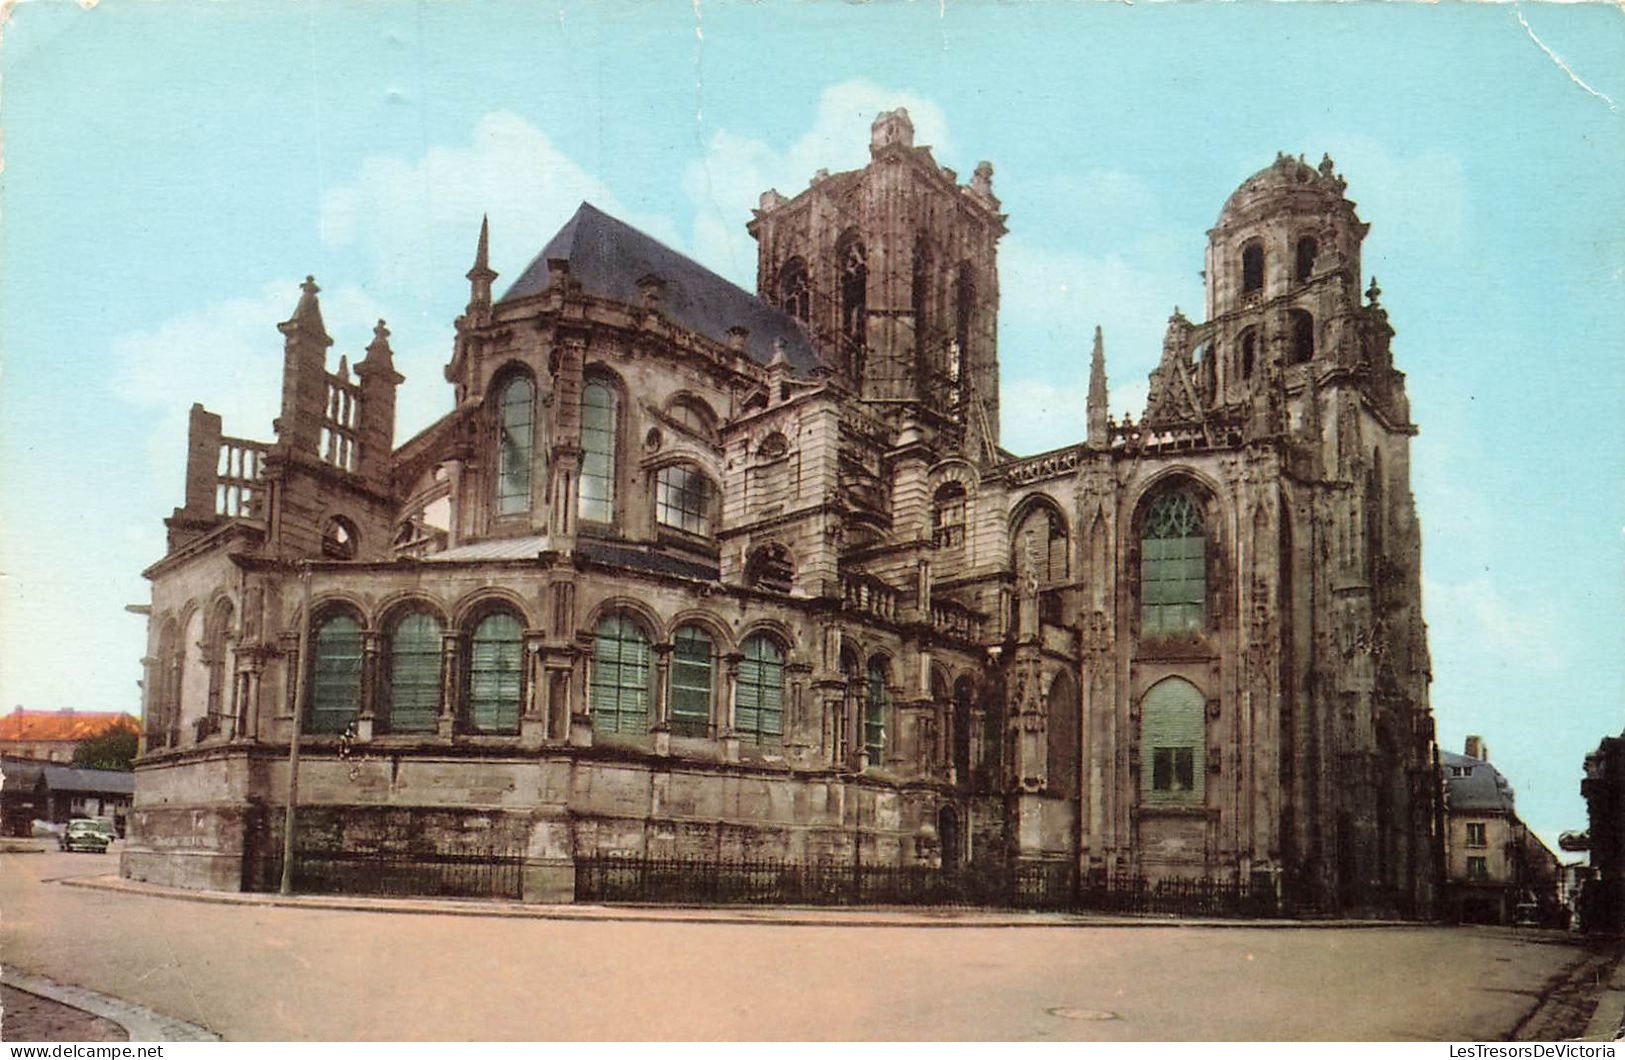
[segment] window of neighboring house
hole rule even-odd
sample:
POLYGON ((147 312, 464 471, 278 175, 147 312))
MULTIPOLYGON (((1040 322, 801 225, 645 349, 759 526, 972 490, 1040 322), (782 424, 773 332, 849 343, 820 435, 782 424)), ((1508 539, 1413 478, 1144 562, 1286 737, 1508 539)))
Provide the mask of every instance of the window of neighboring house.
POLYGON ((764 635, 755 635, 745 642, 740 666, 735 709, 735 731, 740 738, 759 744, 777 744, 782 737, 784 687, 784 652, 774 640, 764 635))
POLYGON ((658 470, 656 478, 656 519, 660 524, 698 535, 708 535, 710 531, 710 509, 713 490, 710 480, 696 468, 686 465, 672 465, 658 470))
POLYGON ((437 618, 425 612, 411 612, 400 618, 394 625, 389 637, 389 669, 388 728, 396 732, 432 731, 437 727, 441 693, 442 626, 437 618))
POLYGON ((1264 252, 1261 242, 1253 241, 1244 246, 1242 252, 1243 294, 1262 291, 1264 276, 1264 252))
POLYGON ((867 694, 864 719, 864 735, 865 747, 870 765, 880 765, 885 751, 887 733, 886 724, 892 703, 889 681, 889 669, 884 659, 877 657, 870 660, 867 671, 867 694))
POLYGON ((674 636, 670 678, 669 721, 671 732, 677 736, 702 737, 708 735, 713 697, 713 667, 714 647, 711 637, 698 627, 690 625, 679 628, 674 636))
POLYGON ((1205 700, 1196 686, 1180 678, 1168 678, 1155 685, 1146 693, 1142 706, 1141 729, 1141 788, 1143 801, 1149 805, 1201 805, 1204 799, 1205 700))
POLYGON ((518 618, 507 612, 494 612, 483 618, 474 629, 470 649, 468 707, 469 724, 474 731, 489 733, 512 733, 518 730, 522 684, 522 628, 518 618))
POLYGON ((310 707, 306 721, 306 731, 313 733, 342 733, 358 715, 361 703, 363 646, 361 626, 352 616, 341 613, 322 619, 312 638, 313 651, 310 707))
POLYGON ((937 491, 933 504, 933 546, 939 549, 950 549, 962 547, 965 538, 966 494, 964 487, 957 483, 947 483, 937 491))
POLYGON ((1151 504, 1141 542, 1141 603, 1142 633, 1152 635, 1195 631, 1203 628, 1205 616, 1206 578, 1205 563, 1206 541, 1200 512, 1190 496, 1182 491, 1171 491, 1160 496, 1151 504))
POLYGON ((498 415, 497 506, 498 514, 507 515, 527 512, 531 505, 531 485, 534 448, 534 386, 529 378, 521 375, 513 378, 501 390, 498 415))
POLYGON ((1469 879, 1481 880, 1488 878, 1487 858, 1483 856, 1471 856, 1466 859, 1467 875, 1469 879))
POLYGON ((1483 847, 1487 846, 1486 829, 1486 824, 1482 822, 1467 822, 1466 827, 1466 842, 1469 847, 1483 847))
POLYGON ((805 322, 810 319, 810 289, 806 264, 800 257, 788 260, 781 269, 779 283, 779 306, 784 312, 800 321, 805 322))
POLYGON ((594 730, 609 733, 638 733, 646 731, 649 722, 650 642, 641 627, 625 614, 610 614, 598 622, 589 695, 589 704, 594 730))
POLYGON ((615 482, 617 453, 617 402, 615 392, 607 383, 595 380, 584 386, 581 404, 582 459, 579 483, 579 517, 584 520, 607 523, 614 519, 615 482))
POLYGON ((1471 771, 1471 767, 1455 766, 1448 767, 1449 777, 1455 778, 1464 777, 1470 775, 1471 771))

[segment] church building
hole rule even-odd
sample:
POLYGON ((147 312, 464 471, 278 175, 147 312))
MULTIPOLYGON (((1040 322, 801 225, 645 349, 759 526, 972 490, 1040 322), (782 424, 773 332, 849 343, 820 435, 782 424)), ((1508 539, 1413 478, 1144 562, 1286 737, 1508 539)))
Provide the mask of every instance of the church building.
POLYGON ((393 438, 398 374, 382 320, 358 361, 332 354, 315 282, 307 280, 282 331, 283 385, 274 441, 225 436, 219 416, 192 407, 184 504, 168 520, 168 554, 153 565, 142 746, 124 875, 163 884, 230 889, 275 886, 290 794, 304 868, 469 861, 511 869, 504 893, 529 901, 570 901, 607 858, 719 870, 732 863, 1042 872, 1067 880, 1205 881, 1264 890, 1288 910, 1423 915, 1435 901, 1439 798, 1409 443, 1415 431, 1376 283, 1361 274, 1362 223, 1333 164, 1280 156, 1230 195, 1207 237, 1203 320, 1173 311, 1142 416, 1110 417, 1103 335, 1078 344, 1090 387, 1074 444, 1022 457, 1000 446, 997 247, 1006 227, 988 162, 961 184, 895 110, 875 119, 866 168, 816 176, 793 198, 767 190, 747 224, 759 247, 754 295, 586 203, 500 294, 483 225, 446 373, 455 410, 411 439, 393 438))

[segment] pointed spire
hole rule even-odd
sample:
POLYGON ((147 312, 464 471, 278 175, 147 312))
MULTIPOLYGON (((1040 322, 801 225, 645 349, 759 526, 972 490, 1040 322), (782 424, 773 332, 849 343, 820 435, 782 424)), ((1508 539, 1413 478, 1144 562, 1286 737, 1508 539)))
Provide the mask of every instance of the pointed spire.
POLYGON ((469 311, 489 309, 491 303, 492 281, 499 275, 489 267, 489 224, 487 215, 482 215, 482 219, 474 264, 466 275, 471 284, 469 307, 469 311))
POLYGON ((1096 325, 1089 375, 1087 406, 1088 443, 1094 448, 1105 448, 1109 443, 1108 419, 1109 415, 1108 394, 1102 328, 1096 325))
POLYGON ((390 332, 383 319, 379 319, 373 331, 373 340, 366 348, 366 357, 356 365, 356 375, 364 380, 373 376, 382 377, 396 386, 405 379, 395 371, 393 364, 393 352, 389 342, 390 332))
POLYGON ((290 339, 301 333, 317 340, 324 346, 329 346, 333 341, 326 332, 317 295, 320 290, 312 275, 308 275, 301 287, 301 296, 290 319, 279 325, 279 329, 290 339))

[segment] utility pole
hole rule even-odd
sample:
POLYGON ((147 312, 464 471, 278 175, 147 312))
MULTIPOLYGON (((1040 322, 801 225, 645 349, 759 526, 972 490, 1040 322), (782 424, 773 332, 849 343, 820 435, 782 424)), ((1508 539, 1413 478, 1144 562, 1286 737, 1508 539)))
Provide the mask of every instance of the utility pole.
POLYGON ((307 677, 312 671, 310 656, 311 607, 311 577, 310 562, 306 560, 301 562, 301 622, 298 646, 298 672, 290 676, 295 681, 294 714, 288 754, 288 787, 285 811, 282 870, 279 890, 282 895, 292 894, 299 752, 302 723, 305 712, 307 692, 307 677))

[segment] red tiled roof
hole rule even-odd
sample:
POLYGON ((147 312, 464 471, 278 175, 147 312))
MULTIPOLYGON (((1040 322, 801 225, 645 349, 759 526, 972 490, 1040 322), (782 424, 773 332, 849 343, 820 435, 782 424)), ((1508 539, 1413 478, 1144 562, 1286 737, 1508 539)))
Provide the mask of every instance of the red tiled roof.
POLYGON ((32 711, 19 708, 8 714, 0 715, 0 742, 57 741, 77 741, 101 735, 115 727, 121 727, 133 732, 139 732, 139 723, 136 718, 123 712, 65 711, 32 711))

